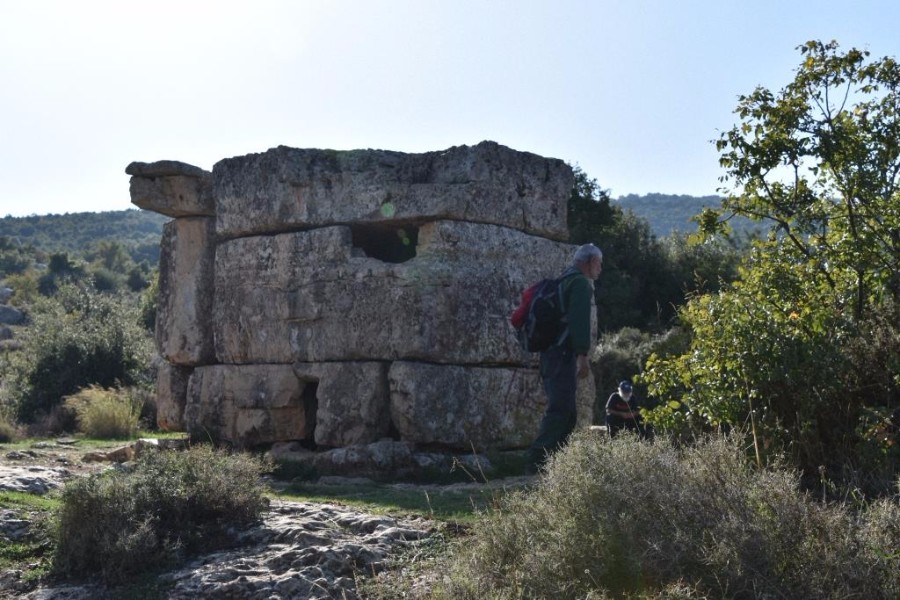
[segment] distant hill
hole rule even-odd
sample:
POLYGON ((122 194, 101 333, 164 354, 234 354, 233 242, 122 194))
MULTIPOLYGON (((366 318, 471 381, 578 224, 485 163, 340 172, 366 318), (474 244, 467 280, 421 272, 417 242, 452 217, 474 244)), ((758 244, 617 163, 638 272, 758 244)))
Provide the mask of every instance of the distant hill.
MULTIPOLYGON (((675 195, 653 193, 641 196, 633 194, 622 196, 611 200, 622 208, 630 210, 648 221, 654 234, 658 237, 669 236, 672 232, 685 233, 696 232, 697 226, 691 219, 705 208, 716 208, 720 206, 721 198, 715 195, 705 196, 675 195)), ((761 231, 764 225, 744 218, 734 218, 729 223, 736 232, 761 231)))
MULTIPOLYGON (((0 238, 5 237, 21 246, 31 246, 44 253, 65 252, 78 255, 85 253, 99 240, 118 241, 130 248, 136 262, 143 260, 156 265, 163 224, 170 218, 153 212, 135 209, 119 211, 74 213, 19 217, 8 216, 0 219, 0 238)), ((611 201, 647 220, 654 234, 661 238, 674 232, 689 233, 696 231, 696 224, 689 220, 707 207, 719 207, 720 196, 705 196, 673 195, 654 193, 641 196, 632 194, 613 199, 611 201)), ((734 219, 731 223, 734 230, 760 230, 761 225, 745 219, 734 219)))
POLYGON ((93 212, 41 215, 18 217, 8 216, 0 219, 0 238, 5 238, 20 246, 33 246, 36 250, 48 253, 66 252, 80 256, 100 240, 117 241, 129 248, 136 263, 145 260, 154 266, 158 260, 158 252, 163 224, 170 218, 156 213, 135 209, 118 211, 93 212))

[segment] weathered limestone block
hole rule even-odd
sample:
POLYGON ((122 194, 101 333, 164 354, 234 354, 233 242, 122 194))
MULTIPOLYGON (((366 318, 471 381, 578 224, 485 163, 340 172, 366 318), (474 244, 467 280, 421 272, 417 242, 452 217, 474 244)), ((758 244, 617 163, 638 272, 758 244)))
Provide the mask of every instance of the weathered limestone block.
POLYGON ((162 361, 157 370, 157 424, 162 430, 173 431, 184 431, 184 413, 189 379, 193 369, 189 367, 182 367, 170 364, 166 361, 162 361))
POLYGON ((574 247, 499 226, 443 221, 420 227, 415 258, 397 264, 368 257, 357 247, 350 227, 335 227, 264 237, 243 238, 220 243, 216 254, 214 321, 217 361, 224 363, 273 363, 409 359, 462 364, 521 364, 522 356, 508 318, 526 284, 541 277, 559 274, 570 260, 574 247))
MULTIPOLYGON (((130 164, 132 203, 176 218, 163 229, 156 339, 164 364, 158 380, 159 425, 241 445, 300 440, 322 447, 357 448, 378 445, 436 444, 468 451, 471 446, 524 447, 534 438, 545 403, 534 365, 528 368, 508 320, 523 288, 540 278, 558 275, 570 261, 574 247, 560 241, 567 239, 566 206, 574 175, 565 163, 485 142, 420 154, 370 150, 343 152, 281 148, 218 162, 211 173, 176 161, 130 164)), ((581 422, 591 422, 593 385, 580 382, 581 422)), ((400 453, 386 463, 397 466, 405 460, 400 453)))
POLYGON ((333 363, 296 363, 292 366, 297 377, 304 385, 304 398, 315 401, 315 422, 314 441, 318 446, 337 447, 372 443, 388 434, 390 425, 389 398, 387 382, 388 363, 375 362, 337 362, 333 363))
POLYGON ((445 219, 498 224, 558 240, 567 240, 566 201, 574 181, 571 168, 562 161, 513 150, 492 142, 483 142, 475 146, 457 146, 444 151, 412 154, 379 150, 340 151, 278 147, 263 153, 221 160, 213 168, 213 193, 216 199, 217 232, 225 238, 308 227, 347 223, 421 222, 445 219))
POLYGON ((186 217, 174 220, 164 225, 161 245, 159 301, 156 324, 156 340, 159 352, 165 359, 174 364, 185 366, 192 366, 214 362, 214 350, 211 318, 212 314, 214 279, 213 274, 215 251, 214 219, 210 217, 186 217))
POLYGON ((210 172, 188 164, 175 161, 159 161, 152 163, 132 162, 126 169, 126 173, 132 176, 130 183, 131 202, 141 208, 173 217, 198 216, 215 216, 215 203, 212 193, 212 176, 210 172))
MULTIPOLYGON (((408 362, 396 362, 391 365, 388 376, 391 396, 391 416, 402 440, 422 444, 439 444, 462 449, 473 446, 477 449, 488 447, 510 448, 528 446, 535 437, 545 405, 544 393, 537 371, 532 369, 469 367, 408 362)), ((578 403, 579 425, 590 425, 593 416, 594 392, 593 379, 579 380, 578 403)))
POLYGON ((308 408, 304 402, 304 383, 299 380, 290 365, 214 365, 195 368, 190 378, 184 416, 186 429, 194 438, 224 440, 244 446, 249 446, 279 441, 309 439, 314 424, 307 414, 308 408))

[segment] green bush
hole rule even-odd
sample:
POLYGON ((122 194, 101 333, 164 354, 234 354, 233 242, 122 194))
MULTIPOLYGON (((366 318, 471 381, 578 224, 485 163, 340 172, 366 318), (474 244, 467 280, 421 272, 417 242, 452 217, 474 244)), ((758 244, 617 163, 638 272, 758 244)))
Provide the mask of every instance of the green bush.
POLYGON ((91 278, 92 284, 95 290, 101 292, 114 292, 121 288, 121 275, 102 267, 97 267, 91 274, 91 278))
POLYGON ((174 564, 183 557, 202 551, 217 549, 227 545, 229 528, 250 523, 258 519, 267 504, 260 476, 268 467, 262 461, 247 455, 230 455, 206 446, 195 446, 184 452, 149 451, 139 458, 132 472, 109 472, 76 479, 65 487, 56 519, 55 536, 57 542, 53 559, 53 572, 59 576, 78 578, 99 577, 108 583, 117 583, 139 574, 174 564))
POLYGON ((139 307, 140 313, 140 322, 147 331, 154 332, 156 323, 156 318, 159 302, 159 279, 157 273, 150 281, 148 285, 141 294, 139 307))
POLYGON ((69 286, 61 289, 56 297, 42 300, 32 308, 32 322, 23 340, 23 347, 12 383, 11 396, 16 403, 20 420, 30 423, 62 402, 62 398, 92 384, 103 387, 126 386, 150 382, 149 368, 152 351, 150 338, 140 325, 138 312, 132 301, 125 295, 104 295, 90 290, 69 286))
POLYGON ((9 418, 5 411, 0 411, 0 443, 8 443, 14 441, 18 436, 17 428, 13 420, 9 418))
POLYGON ((548 470, 535 489, 505 497, 496 511, 483 514, 472 536, 459 544, 448 568, 449 575, 435 596, 450 598, 594 598, 617 597, 666 598, 896 598, 900 592, 900 506, 896 499, 879 501, 859 511, 817 502, 799 490, 797 474, 782 468, 758 470, 747 460, 746 445, 737 440, 711 439, 681 449, 664 440, 646 444, 627 434, 614 439, 582 433, 550 461, 548 470))
POLYGON ((814 285, 817 275, 815 262, 801 263, 758 242, 742 268, 741 279, 719 293, 694 297, 680 312, 682 322, 692 333, 690 349, 679 356, 650 356, 643 377, 652 395, 659 399, 663 412, 648 417, 657 430, 677 431, 685 419, 709 429, 749 426, 755 436, 755 445, 763 460, 767 453, 790 452, 794 464, 815 477, 821 464, 833 475, 855 451, 855 428, 861 408, 886 392, 873 385, 864 391, 854 383, 853 368, 846 354, 847 344, 859 334, 844 304, 844 296, 827 285, 814 285), (668 410, 673 404, 681 404, 683 412, 668 410))
POLYGON ((80 431, 93 438, 106 439, 124 439, 132 437, 137 431, 142 407, 128 392, 122 390, 106 389, 95 386, 90 386, 65 399, 65 405, 75 411, 80 431))

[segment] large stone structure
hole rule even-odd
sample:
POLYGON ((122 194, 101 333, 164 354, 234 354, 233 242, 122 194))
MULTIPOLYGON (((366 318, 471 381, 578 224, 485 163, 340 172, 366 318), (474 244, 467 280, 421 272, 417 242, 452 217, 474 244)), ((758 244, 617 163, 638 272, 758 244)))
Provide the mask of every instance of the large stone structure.
MULTIPOLYGON (((210 172, 175 161, 129 164, 132 203, 174 218, 163 229, 156 341, 163 360, 157 387, 160 426, 244 445, 303 439, 320 447, 343 447, 391 438, 414 444, 462 449, 524 447, 536 432, 544 402, 533 359, 520 351, 507 318, 526 283, 562 271, 575 248, 566 243, 566 201, 574 181, 571 169, 561 161, 512 150, 490 141, 421 155, 369 150, 341 152, 280 147, 262 153, 222 160, 210 172)), ((594 393, 591 382, 580 387, 581 422, 591 421, 594 393)))

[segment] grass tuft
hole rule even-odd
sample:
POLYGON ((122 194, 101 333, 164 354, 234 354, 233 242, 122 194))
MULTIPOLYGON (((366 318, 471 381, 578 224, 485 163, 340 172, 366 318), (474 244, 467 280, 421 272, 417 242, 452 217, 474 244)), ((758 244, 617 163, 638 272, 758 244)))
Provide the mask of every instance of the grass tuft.
POLYGON ((127 439, 133 437, 137 431, 142 408, 141 403, 135 400, 131 394, 124 390, 106 389, 96 386, 90 386, 66 398, 65 406, 75 412, 80 430, 89 437, 105 439, 127 439))

